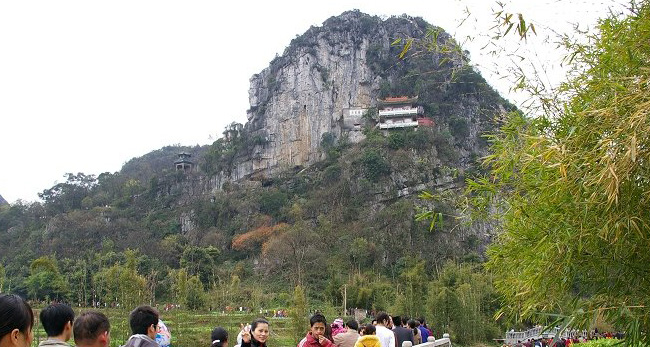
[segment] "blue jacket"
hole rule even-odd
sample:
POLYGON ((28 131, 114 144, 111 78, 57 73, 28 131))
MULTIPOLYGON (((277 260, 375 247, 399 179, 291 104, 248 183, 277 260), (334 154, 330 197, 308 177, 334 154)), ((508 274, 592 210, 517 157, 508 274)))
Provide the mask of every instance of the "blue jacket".
POLYGON ((428 339, 429 335, 429 334, 428 330, 424 327, 423 326, 419 326, 418 328, 420 331, 422 338, 422 343, 426 343, 428 339))

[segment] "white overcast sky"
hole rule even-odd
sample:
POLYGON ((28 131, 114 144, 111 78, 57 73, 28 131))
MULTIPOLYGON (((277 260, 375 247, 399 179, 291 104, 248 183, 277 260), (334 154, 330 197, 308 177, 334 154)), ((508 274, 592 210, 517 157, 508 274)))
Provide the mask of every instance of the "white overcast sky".
MULTIPOLYGON (((123 0, 21 1, 0 1, 0 147, 4 153, 0 168, 0 193, 8 202, 38 200, 37 193, 63 181, 65 172, 93 174, 118 171, 126 161, 167 145, 202 145, 210 143, 220 135, 225 125, 234 121, 245 123, 248 106, 249 77, 260 71, 296 37, 313 25, 317 26, 330 17, 355 8, 372 15, 388 16, 404 14, 422 17, 430 23, 441 27, 462 41, 465 36, 488 32, 496 2, 488 0, 412 0, 233 1, 156 1, 123 0), (471 19, 458 28, 461 20, 466 17, 465 8, 472 13, 471 19)), ((569 23, 594 24, 614 1, 558 0, 503 0, 510 12, 521 12, 537 25, 540 38, 548 35, 545 26, 560 31, 570 31, 569 23)), ((487 57, 481 57, 480 42, 464 45, 470 52, 474 64, 488 66, 487 57)), ((504 96, 516 99, 517 95, 508 95, 508 84, 484 71, 484 75, 504 96)), ((558 56, 544 54, 554 51, 549 46, 541 49, 540 60, 555 62, 558 56)))

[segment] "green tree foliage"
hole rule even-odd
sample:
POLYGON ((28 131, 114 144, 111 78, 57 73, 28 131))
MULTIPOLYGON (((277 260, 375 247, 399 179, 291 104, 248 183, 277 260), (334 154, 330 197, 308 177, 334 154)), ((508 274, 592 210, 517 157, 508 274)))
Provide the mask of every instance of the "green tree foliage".
POLYGON ((44 191, 38 194, 40 198, 44 200, 50 214, 62 213, 74 209, 78 209, 82 208, 82 202, 87 196, 92 188, 97 184, 97 178, 93 175, 88 175, 81 173, 75 175, 71 173, 65 174, 66 182, 57 184, 51 188, 44 191))
POLYGON ((318 260, 325 254, 317 249, 319 234, 302 219, 292 225, 283 229, 277 237, 274 237, 265 244, 263 251, 267 259, 283 268, 283 276, 288 280, 297 285, 304 285, 308 277, 306 273, 312 266, 316 266, 318 260))
POLYGON ((198 276, 191 276, 187 281, 187 285, 186 296, 184 301, 188 309, 192 310, 196 310, 204 307, 206 300, 204 289, 202 284, 198 276))
POLYGON ((259 197, 260 211, 261 213, 273 216, 277 219, 280 215, 282 208, 287 204, 288 200, 287 194, 281 191, 275 190, 269 190, 261 193, 259 197))
MULTIPOLYGON (((480 100, 482 86, 461 85, 457 82, 484 83, 471 69, 451 75, 457 61, 451 37, 440 32, 433 36, 441 49, 433 53, 398 61, 399 49, 386 43, 386 30, 376 30, 383 20, 358 13, 359 19, 332 20, 360 47, 371 41, 369 64, 378 75, 383 96, 418 95, 426 115, 434 118, 436 127, 384 132, 376 128, 377 108, 370 109, 363 117, 366 139, 358 144, 346 143, 345 134, 325 133, 320 140, 327 159, 298 171, 291 169, 256 184, 245 179, 229 181, 228 172, 241 161, 256 158, 257 149, 265 144, 263 131, 251 133, 235 124, 229 127, 222 138, 203 148, 166 147, 127 162, 120 172, 99 174, 95 184, 83 174, 68 176, 70 181, 43 192, 44 203, 0 205, 0 262, 6 266, 6 287, 27 294, 26 280, 30 275, 29 264, 40 256, 52 254, 63 255, 58 267, 71 288, 69 300, 83 305, 92 302, 129 306, 128 297, 141 301, 181 303, 184 307, 202 307, 200 292, 207 290, 211 296, 204 306, 224 307, 283 308, 291 304, 292 291, 298 283, 309 293, 313 308, 337 313, 343 305, 342 287, 347 288, 346 306, 382 310, 395 306, 412 314, 420 313, 426 305, 415 306, 415 293, 432 277, 430 269, 439 267, 448 259, 459 259, 467 253, 464 241, 473 236, 479 252, 487 240, 470 234, 483 233, 484 229, 462 229, 446 222, 437 224, 435 233, 428 232, 425 224, 412 221, 419 204, 415 192, 422 188, 446 190, 450 196, 458 195, 461 182, 445 168, 466 167, 470 158, 481 154, 470 145, 458 150, 460 133, 483 129, 474 120, 485 102, 480 100), (180 151, 190 152, 203 171, 185 174, 174 171, 172 164, 180 151), (225 182, 219 191, 210 190, 216 173, 222 173, 225 182), (191 219, 193 230, 181 230, 180 220, 191 219), (423 259, 423 264, 408 264, 402 259, 423 259), (467 122, 447 120, 471 115, 467 122), (260 228, 259 219, 268 216, 269 222, 260 228)), ((390 17, 388 30, 414 34, 424 33, 427 25, 420 18, 390 17)), ((336 36, 320 35, 304 38, 305 53, 336 36)), ((277 72, 292 58, 278 57, 270 69, 277 72)), ((456 204, 443 205, 436 202, 436 208, 453 216, 456 204)), ((250 111, 261 116, 266 106, 264 102, 250 111)), ((314 32, 327 34, 323 27, 313 28, 314 32)), ((276 87, 282 83, 273 72, 276 87)))
POLYGON ((1 263, 0 266, 0 293, 3 293, 4 291, 4 285, 6 278, 6 273, 5 268, 1 263))
POLYGON ((648 169, 650 158, 650 121, 647 115, 650 108, 650 58, 650 3, 643 1, 626 17, 611 17, 601 21, 599 34, 590 37, 586 44, 569 43, 574 53, 569 58, 578 73, 563 86, 562 93, 552 100, 569 100, 550 108, 561 112, 530 119, 517 114, 509 116, 501 130, 492 137, 492 153, 487 159, 490 169, 489 176, 470 183, 477 202, 489 202, 497 205, 501 233, 489 252, 489 267, 495 276, 495 283, 507 302, 504 311, 514 317, 528 318, 538 312, 555 313, 571 316, 564 322, 587 327, 594 318, 601 315, 627 333, 629 343, 650 342, 650 335, 642 333, 650 330, 650 286, 647 265, 650 261, 650 215, 646 212, 650 201, 650 173, 648 169))
POLYGON ((292 304, 289 313, 289 317, 291 320, 291 328, 294 341, 297 344, 304 336, 309 327, 308 316, 308 309, 306 293, 301 285, 297 285, 294 290, 292 304))
POLYGON ((211 246, 206 248, 193 246, 187 246, 183 252, 180 261, 180 266, 186 270, 190 276, 198 275, 201 282, 207 284, 211 282, 213 276, 212 276, 215 265, 215 258, 219 255, 219 250, 211 246))
POLYGON ((427 297, 427 282, 422 279, 426 278, 425 267, 425 262, 421 260, 418 260, 410 266, 404 269, 399 278, 399 292, 394 307, 393 312, 399 312, 410 317, 420 317, 425 315, 426 311, 425 305, 422 305, 422 300, 427 297))
POLYGON ((378 180, 382 177, 387 175, 392 171, 388 162, 387 162, 379 151, 372 149, 366 149, 361 158, 361 163, 365 177, 372 182, 376 182, 378 180))
POLYGON ((70 287, 70 295, 73 302, 85 305, 91 304, 90 303, 91 286, 92 278, 90 270, 92 268, 92 264, 86 259, 77 259, 65 258, 61 260, 61 268, 66 280, 70 287))
POLYGON ((184 305, 188 296, 188 284, 189 276, 187 270, 182 268, 174 271, 173 276, 174 280, 173 283, 172 290, 174 294, 174 299, 179 303, 184 305))
POLYGON ((250 154, 255 147, 264 145, 267 140, 260 136, 250 136, 249 133, 242 131, 243 127, 238 123, 231 123, 223 132, 223 137, 215 141, 207 150, 201 161, 200 166, 203 171, 209 174, 214 174, 223 171, 229 172, 232 169, 237 157, 243 154, 250 154))
POLYGON ((68 283, 60 272, 56 259, 52 256, 43 256, 33 261, 30 266, 30 274, 25 283, 30 297, 39 300, 53 299, 64 300, 67 298, 69 291, 68 283))
POLYGON ((134 307, 145 302, 147 291, 145 278, 137 273, 136 269, 127 265, 116 264, 108 268, 104 268, 93 276, 93 280, 100 290, 100 296, 103 302, 119 304, 124 307, 134 307))
POLYGON ((428 305, 431 309, 430 316, 430 323, 441 333, 450 333, 452 340, 462 344, 468 344, 491 340, 501 335, 501 331, 493 318, 493 314, 497 309, 499 304, 496 292, 489 275, 484 274, 480 269, 475 269, 468 265, 459 265, 449 261, 444 266, 437 279, 428 284, 428 305))

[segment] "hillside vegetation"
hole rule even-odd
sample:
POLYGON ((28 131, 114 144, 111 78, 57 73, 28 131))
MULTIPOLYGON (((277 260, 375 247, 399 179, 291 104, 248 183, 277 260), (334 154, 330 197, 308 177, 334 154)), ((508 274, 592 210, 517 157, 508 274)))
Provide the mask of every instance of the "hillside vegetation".
MULTIPOLYGON (((481 341, 500 335, 492 316, 498 306, 490 278, 479 270, 492 235, 490 224, 460 224, 458 202, 466 179, 480 173, 476 160, 488 151, 482 135, 493 128, 493 116, 511 108, 468 64, 462 52, 443 49, 399 59, 399 50, 387 44, 375 47, 368 59, 382 80, 378 96, 417 95, 436 126, 382 133, 375 127, 372 108, 364 119, 364 141, 352 144, 344 136, 322 135, 320 146, 324 159, 311 166, 296 166, 262 180, 229 180, 217 189, 210 183, 215 173, 230 169, 238 157, 247 156, 260 141, 243 127, 205 147, 167 147, 128 162, 120 173, 68 174, 65 181, 41 192, 42 201, 0 206, 0 291, 17 292, 35 300, 62 299, 81 306, 99 302, 132 306, 142 302, 175 302, 193 308, 248 307, 252 309, 290 308, 295 286, 305 287, 310 308, 342 311, 343 306, 428 317, 437 337, 448 331, 458 342, 481 341), (189 152, 200 169, 186 173, 172 169, 177 152, 189 152), (436 210, 438 221, 415 221, 419 212, 436 210), (421 191, 430 191, 433 197, 426 201, 417 197, 421 191)), ((358 30, 371 30, 377 18, 363 15, 358 30)), ((426 32, 426 23, 419 18, 395 17, 389 20, 414 22, 426 32)), ((334 17, 317 30, 340 30, 334 17)), ((295 40, 285 54, 310 37, 295 40)), ((439 39, 449 43, 450 37, 442 32, 439 39)))

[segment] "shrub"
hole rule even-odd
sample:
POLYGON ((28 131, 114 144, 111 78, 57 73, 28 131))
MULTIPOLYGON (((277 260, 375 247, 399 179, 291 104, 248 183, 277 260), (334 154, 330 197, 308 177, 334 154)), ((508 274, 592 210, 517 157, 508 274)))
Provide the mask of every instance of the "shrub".
POLYGON ((391 171, 388 163, 378 151, 374 149, 366 149, 362 155, 361 162, 365 177, 369 180, 375 182, 381 177, 388 175, 391 171))

